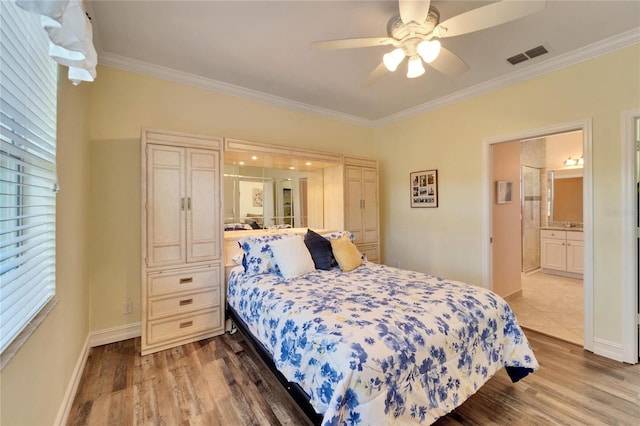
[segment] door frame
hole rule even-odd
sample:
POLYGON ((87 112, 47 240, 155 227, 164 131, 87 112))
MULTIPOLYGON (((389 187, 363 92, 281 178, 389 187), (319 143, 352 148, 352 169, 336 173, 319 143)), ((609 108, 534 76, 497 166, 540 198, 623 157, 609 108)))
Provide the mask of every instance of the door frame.
POLYGON ((537 138, 568 132, 581 130, 583 137, 583 155, 584 159, 583 174, 583 224, 584 246, 584 271, 583 280, 584 302, 584 348, 593 352, 594 342, 593 307, 593 190, 592 167, 592 121, 590 118, 536 129, 524 130, 505 135, 482 138, 482 231, 482 263, 483 267, 482 276, 482 281, 484 288, 492 289, 492 269, 493 259, 491 239, 492 233, 492 194, 493 186, 491 180, 492 162, 491 151, 492 145, 500 143, 537 138))
POLYGON ((622 361, 633 364, 638 363, 638 331, 637 327, 638 321, 638 255, 636 231, 637 226, 636 221, 637 210, 636 201, 635 168, 640 166, 636 164, 635 129, 635 119, 640 117, 640 109, 624 111, 622 119, 622 167, 621 171, 622 185, 622 233, 623 239, 622 262, 623 267, 622 278, 622 361))

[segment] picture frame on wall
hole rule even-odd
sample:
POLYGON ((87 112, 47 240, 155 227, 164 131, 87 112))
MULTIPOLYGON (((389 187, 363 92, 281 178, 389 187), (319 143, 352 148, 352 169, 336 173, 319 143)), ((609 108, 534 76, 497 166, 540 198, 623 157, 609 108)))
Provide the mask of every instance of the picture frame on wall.
POLYGON ((510 203, 512 200, 512 182, 504 181, 496 181, 496 203, 501 204, 510 203))
POLYGON ((438 207, 438 172, 436 168, 431 170, 427 170, 414 172, 410 172, 410 204, 412 208, 434 208, 438 207))

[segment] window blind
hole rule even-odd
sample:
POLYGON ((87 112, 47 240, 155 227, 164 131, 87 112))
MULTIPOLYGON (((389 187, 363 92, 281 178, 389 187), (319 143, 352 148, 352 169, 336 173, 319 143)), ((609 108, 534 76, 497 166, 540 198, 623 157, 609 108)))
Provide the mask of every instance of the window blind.
POLYGON ((19 9, 13 1, 0 1, 0 173, 0 352, 4 351, 55 294, 55 243, 56 173, 57 65, 48 55, 49 42, 38 15, 19 9))

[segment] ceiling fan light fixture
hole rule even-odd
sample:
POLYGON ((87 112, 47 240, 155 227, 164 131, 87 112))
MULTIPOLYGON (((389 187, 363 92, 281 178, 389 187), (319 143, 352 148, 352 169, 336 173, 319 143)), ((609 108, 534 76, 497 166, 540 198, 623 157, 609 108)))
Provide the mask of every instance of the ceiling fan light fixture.
POLYGON ((400 47, 390 52, 383 55, 383 62, 385 66, 389 71, 394 72, 405 57, 404 51, 400 47))
POLYGON ((419 43, 417 47, 417 51, 420 56, 426 63, 430 63, 435 60, 438 56, 440 52, 441 48, 441 43, 437 40, 430 41, 423 41, 419 43))
POLYGON ((408 64, 407 78, 415 78, 420 76, 424 74, 425 71, 421 58, 417 55, 410 57, 408 64))

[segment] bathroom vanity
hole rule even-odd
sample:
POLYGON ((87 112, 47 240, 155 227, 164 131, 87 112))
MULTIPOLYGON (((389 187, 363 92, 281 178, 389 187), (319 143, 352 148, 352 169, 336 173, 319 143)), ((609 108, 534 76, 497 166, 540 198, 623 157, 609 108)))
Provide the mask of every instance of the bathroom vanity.
POLYGON ((541 266, 544 273, 566 276, 579 279, 583 279, 584 261, 584 241, 582 229, 577 230, 574 228, 563 228, 543 227, 540 232, 541 252, 541 266))

